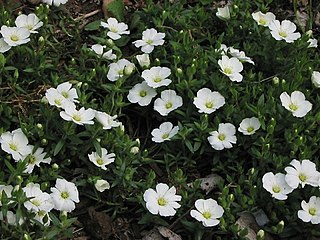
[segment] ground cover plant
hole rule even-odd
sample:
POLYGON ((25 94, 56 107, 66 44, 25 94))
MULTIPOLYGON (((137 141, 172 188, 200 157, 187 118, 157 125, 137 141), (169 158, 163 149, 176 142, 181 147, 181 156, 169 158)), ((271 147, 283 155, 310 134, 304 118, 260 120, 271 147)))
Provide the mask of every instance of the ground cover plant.
MULTIPOLYGON (((1 239, 260 239, 317 239, 320 235, 320 215, 319 130, 320 116, 319 109, 320 63, 317 42, 319 35, 316 20, 320 6, 318 2, 265 0, 221 2, 207 1, 145 1, 138 7, 125 8, 124 2, 115 0, 107 6, 106 16, 96 11, 92 14, 77 17, 69 11, 70 2, 63 0, 44 1, 18 5, 1 3, 0 26, 0 145, 0 199, 1 239), (292 9, 293 13, 282 9, 292 9)), ((97 5, 102 3, 89 1, 97 5)))

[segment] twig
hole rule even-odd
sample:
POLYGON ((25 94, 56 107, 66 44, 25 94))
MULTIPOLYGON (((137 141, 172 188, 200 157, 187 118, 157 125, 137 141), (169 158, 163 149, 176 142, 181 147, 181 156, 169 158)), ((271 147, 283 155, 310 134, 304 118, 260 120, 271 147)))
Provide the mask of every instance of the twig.
POLYGON ((190 207, 188 211, 187 211, 181 216, 172 223, 169 227, 170 231, 171 230, 175 227, 175 225, 179 224, 177 223, 180 222, 181 219, 185 217, 185 216, 189 214, 189 212, 193 209, 193 205, 191 208, 190 207))
POLYGON ((79 21, 90 17, 102 11, 100 10, 102 9, 97 9, 91 12, 78 17, 73 20, 75 21, 79 21))

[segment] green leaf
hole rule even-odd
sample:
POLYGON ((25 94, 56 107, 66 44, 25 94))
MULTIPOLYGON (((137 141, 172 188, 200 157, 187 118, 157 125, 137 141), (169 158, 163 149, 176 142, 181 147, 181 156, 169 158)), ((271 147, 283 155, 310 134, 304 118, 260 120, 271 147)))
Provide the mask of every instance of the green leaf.
POLYGON ((122 0, 115 0, 111 2, 107 5, 107 10, 119 20, 122 21, 124 20, 124 4, 122 0))
POLYGON ((55 147, 54 152, 54 154, 52 155, 56 156, 60 151, 64 145, 65 144, 65 140, 63 139, 61 139, 57 144, 55 147))
POLYGON ((100 157, 102 156, 102 152, 100 144, 95 138, 93 141, 93 144, 97 153, 100 157))
POLYGON ((85 30, 88 31, 94 31, 99 29, 101 22, 101 20, 97 20, 95 21, 90 23, 85 26, 85 30))

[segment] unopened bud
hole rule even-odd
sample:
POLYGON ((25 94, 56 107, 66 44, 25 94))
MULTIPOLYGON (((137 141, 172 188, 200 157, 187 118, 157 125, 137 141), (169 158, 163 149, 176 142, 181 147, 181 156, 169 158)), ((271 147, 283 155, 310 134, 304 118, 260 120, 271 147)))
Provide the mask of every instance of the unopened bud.
POLYGON ((265 234, 264 230, 260 229, 257 233, 256 238, 258 240, 264 240, 265 238, 265 234))
POLYGON ((132 147, 130 150, 130 153, 135 154, 137 154, 139 151, 139 147, 135 146, 136 147, 132 147))
POLYGON ((114 41, 112 39, 108 39, 106 42, 106 44, 110 47, 114 46, 114 41))
POLYGON ((59 169, 59 165, 55 163, 53 164, 52 165, 52 169, 57 170, 59 169))
POLYGON ((307 36, 311 37, 313 34, 312 30, 308 30, 306 33, 307 36))
POLYGON ((129 64, 125 66, 124 70, 124 74, 128 76, 130 76, 134 70, 135 68, 134 64, 129 64))
POLYGON ((279 78, 277 77, 273 77, 273 79, 272 80, 275 85, 279 84, 279 78))
POLYGON ((41 123, 37 123, 36 126, 37 128, 41 130, 42 128, 43 130, 43 125, 41 123))

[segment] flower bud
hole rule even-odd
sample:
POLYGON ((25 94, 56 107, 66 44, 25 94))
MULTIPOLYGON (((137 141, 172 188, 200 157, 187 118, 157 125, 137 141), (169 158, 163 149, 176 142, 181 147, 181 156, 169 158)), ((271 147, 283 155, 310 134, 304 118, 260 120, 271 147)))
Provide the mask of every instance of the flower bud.
POLYGON ((312 30, 308 30, 306 33, 307 36, 311 37, 313 33, 312 30))
POLYGON ((112 39, 108 39, 106 42, 106 44, 110 47, 114 46, 114 41, 112 39))
POLYGON ((277 77, 273 77, 273 79, 272 80, 275 85, 278 85, 279 83, 279 78, 277 77))
POLYGON ((148 68, 150 65, 150 61, 149 54, 143 54, 141 55, 137 55, 136 58, 139 64, 142 68, 148 68))
POLYGON ((43 130, 43 125, 41 123, 37 123, 36 126, 37 128, 41 130, 42 128, 43 130))
POLYGON ((264 240, 265 238, 265 234, 264 230, 260 229, 257 233, 256 238, 258 240, 264 240))
POLYGON ((47 139, 46 140, 45 138, 41 140, 41 144, 43 145, 47 145, 48 142, 47 139))
POLYGON ((59 169, 59 165, 55 163, 53 164, 52 165, 52 169, 57 170, 59 169))
POLYGON ((134 154, 134 155, 138 153, 139 151, 139 147, 135 146, 136 147, 132 147, 130 150, 130 153, 134 154))
POLYGON ((219 11, 216 12, 216 16, 222 20, 229 20, 230 18, 230 11, 228 6, 224 6, 226 7, 216 9, 219 11))
POLYGON ((124 74, 128 76, 130 76, 134 70, 135 68, 134 64, 129 64, 125 66, 124 70, 124 74))
POLYGON ((97 180, 95 183, 95 189, 96 187, 97 191, 102 192, 106 190, 106 189, 110 189, 110 185, 108 181, 101 179, 97 180))

